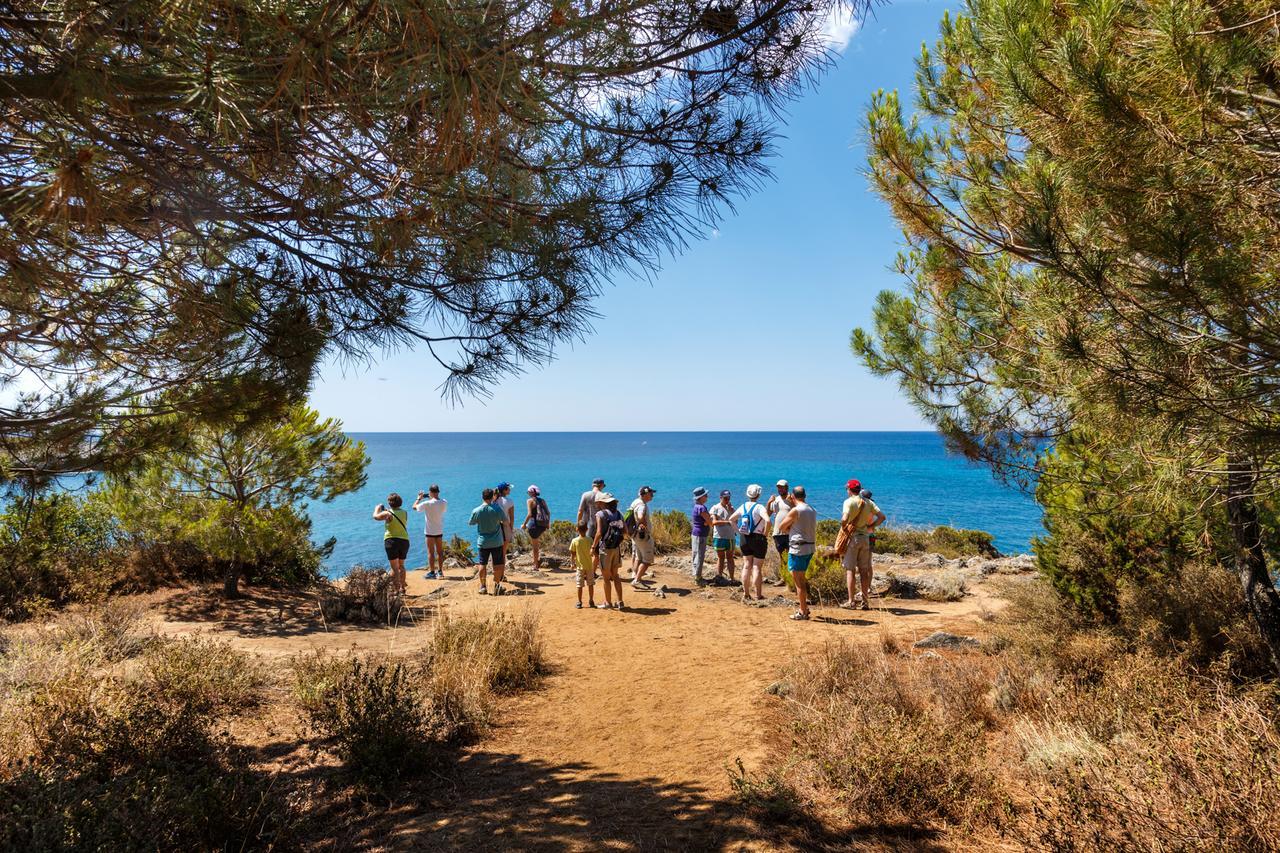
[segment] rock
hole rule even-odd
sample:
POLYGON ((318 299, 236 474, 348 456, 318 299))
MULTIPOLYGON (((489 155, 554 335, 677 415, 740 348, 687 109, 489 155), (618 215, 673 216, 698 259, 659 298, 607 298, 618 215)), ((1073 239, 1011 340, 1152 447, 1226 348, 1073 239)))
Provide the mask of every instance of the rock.
POLYGON ((427 594, 424 598, 429 601, 441 599, 449 595, 449 590, 444 587, 440 587, 427 594))
POLYGON ((958 635, 943 631, 936 631, 927 637, 914 643, 912 648, 923 649, 950 648, 949 649, 978 647, 979 643, 975 638, 958 635))
POLYGON ((919 657, 922 659, 943 659, 943 656, 935 651, 924 651, 919 657))
POLYGON ((541 555, 539 561, 538 568, 555 569, 561 569, 565 564, 565 560, 560 557, 541 555))
POLYGON ((664 584, 660 584, 654 591, 654 596, 657 598, 666 598, 666 587, 664 584))
POLYGON ((775 681, 766 688, 766 692, 771 695, 782 697, 788 696, 792 691, 792 686, 789 682, 783 681, 775 681))

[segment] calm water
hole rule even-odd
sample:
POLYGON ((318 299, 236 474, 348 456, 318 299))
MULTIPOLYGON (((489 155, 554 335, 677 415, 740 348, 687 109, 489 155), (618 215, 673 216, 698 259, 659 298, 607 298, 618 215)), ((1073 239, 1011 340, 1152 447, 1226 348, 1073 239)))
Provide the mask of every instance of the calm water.
MULTIPOLYGON (((355 563, 383 564, 382 525, 370 519, 374 505, 396 490, 411 504, 418 491, 438 482, 450 507, 445 519, 445 533, 472 537, 466 522, 484 487, 509 480, 520 514, 527 485, 538 484, 555 518, 574 519, 580 494, 601 476, 625 509, 642 484, 655 487, 654 507, 688 509, 692 488, 702 484, 716 496, 723 487, 733 490, 735 506, 743 501, 746 484, 761 483, 767 495, 780 477, 807 487, 809 499, 823 518, 837 515, 846 493, 842 484, 851 476, 859 478, 894 525, 947 525, 991 531, 1003 553, 1027 551, 1031 537, 1042 532, 1040 510, 1028 495, 999 485, 985 469, 946 453, 940 438, 933 432, 655 433, 356 433, 353 437, 364 441, 371 460, 368 483, 362 491, 309 507, 317 540, 337 536, 337 546, 329 562, 331 573, 340 574, 355 563)), ((421 515, 411 513, 410 532, 415 534, 409 557, 410 567, 425 562, 421 515)))

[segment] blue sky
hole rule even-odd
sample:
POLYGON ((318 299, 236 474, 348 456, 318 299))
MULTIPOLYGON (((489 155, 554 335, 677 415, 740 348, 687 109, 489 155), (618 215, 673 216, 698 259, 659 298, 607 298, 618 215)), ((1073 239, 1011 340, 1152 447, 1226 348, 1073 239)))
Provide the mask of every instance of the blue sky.
POLYGON ((469 400, 455 408, 439 397, 443 372, 426 355, 407 350, 381 355, 368 364, 326 364, 310 397, 323 415, 340 417, 349 431, 594 430, 897 430, 926 428, 890 380, 874 379, 847 349, 851 328, 868 324, 875 294, 903 283, 891 270, 900 237, 885 205, 868 188, 861 126, 871 93, 880 88, 910 92, 921 42, 934 40, 947 2, 920 0, 880 6, 853 34, 834 68, 792 109, 772 167, 775 179, 737 205, 714 236, 665 261, 653 280, 617 280, 596 304, 601 316, 588 339, 561 350, 556 363, 504 381, 489 400, 469 400), (608 381, 611 374, 634 377, 642 364, 649 380, 608 381))

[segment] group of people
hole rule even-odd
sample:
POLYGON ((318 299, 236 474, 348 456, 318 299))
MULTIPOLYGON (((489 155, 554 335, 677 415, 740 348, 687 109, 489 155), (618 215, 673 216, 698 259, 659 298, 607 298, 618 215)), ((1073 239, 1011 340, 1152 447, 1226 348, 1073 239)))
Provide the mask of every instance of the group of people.
MULTIPOLYGON (((764 569, 771 537, 779 560, 778 585, 794 584, 798 606, 791 619, 810 619, 807 573, 816 550, 818 512, 808 503, 805 487, 778 480, 775 493, 762 503, 762 486, 748 485, 743 502, 735 508, 730 490, 720 491, 718 503, 708 507, 710 493, 701 485, 692 491, 691 525, 692 577, 699 586, 705 585, 704 567, 708 542, 717 555, 717 572, 710 582, 736 584, 735 544, 744 557, 741 579, 744 601, 763 600, 764 569)), ((632 589, 644 590, 655 555, 651 504, 657 490, 643 485, 625 512, 619 510, 619 499, 607 491, 604 479, 597 478, 580 498, 576 522, 577 535, 569 545, 575 568, 578 608, 582 608, 585 589, 589 608, 624 610, 621 570, 624 543, 632 543, 632 589), (597 575, 603 582, 603 603, 594 600, 597 575)), ((846 574, 847 597, 841 607, 869 609, 874 531, 887 518, 857 479, 849 479, 835 548, 846 574)), ((482 491, 482 503, 472 511, 468 524, 477 528, 477 574, 480 594, 489 594, 487 572, 492 564, 495 595, 503 595, 508 550, 517 528, 511 484, 504 482, 482 491)), ((405 561, 409 548, 408 515, 398 494, 393 493, 374 510, 373 518, 384 523, 384 541, 395 587, 405 591, 405 561)), ((428 554, 427 578, 444 578, 443 520, 448 505, 436 484, 419 494, 411 509, 424 514, 428 554)), ((550 510, 537 485, 527 488, 526 514, 520 526, 531 539, 533 564, 539 565, 541 535, 551 526, 550 510)))

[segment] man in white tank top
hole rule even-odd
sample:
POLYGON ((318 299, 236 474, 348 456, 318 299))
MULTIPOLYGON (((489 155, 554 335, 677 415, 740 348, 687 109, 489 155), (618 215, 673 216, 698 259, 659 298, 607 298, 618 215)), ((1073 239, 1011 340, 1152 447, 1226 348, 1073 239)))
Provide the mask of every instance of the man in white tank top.
POLYGON ((803 621, 810 618, 808 599, 808 584, 806 573, 816 549, 817 513, 808 503, 806 491, 802 485, 792 488, 795 504, 783 519, 779 527, 780 531, 789 535, 788 567, 795 582, 798 601, 798 611, 791 616, 792 620, 803 621))

